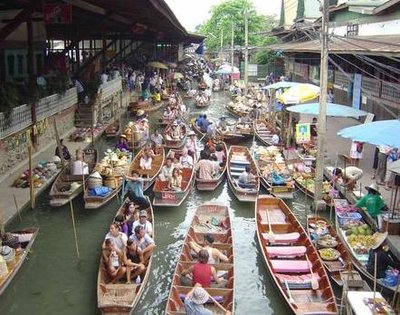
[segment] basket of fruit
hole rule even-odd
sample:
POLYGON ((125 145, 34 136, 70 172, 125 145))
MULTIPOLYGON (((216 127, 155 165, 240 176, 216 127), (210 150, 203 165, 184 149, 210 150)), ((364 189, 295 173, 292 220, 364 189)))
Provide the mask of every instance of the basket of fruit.
POLYGON ((328 261, 332 261, 337 260, 340 256, 340 252, 335 249, 331 248, 326 248, 318 250, 319 253, 321 258, 324 260, 328 261))

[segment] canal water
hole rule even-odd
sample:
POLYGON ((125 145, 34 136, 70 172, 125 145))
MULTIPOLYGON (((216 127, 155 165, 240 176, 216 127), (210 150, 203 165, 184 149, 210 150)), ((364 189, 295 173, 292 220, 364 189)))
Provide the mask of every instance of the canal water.
MULTIPOLYGON (((65 315, 69 314, 90 315, 99 313, 96 307, 97 301, 96 292, 97 274, 101 244, 119 204, 116 199, 101 209, 95 210, 84 210, 82 197, 73 202, 79 246, 79 260, 75 246, 70 207, 53 208, 49 206, 48 190, 38 198, 36 209, 23 212, 21 222, 17 218, 7 226, 8 230, 31 226, 40 226, 40 231, 30 254, 19 272, 0 299, 0 314, 15 315, 30 314, 34 315, 51 314, 65 315)), ((184 238, 197 206, 208 201, 222 202, 229 207, 233 218, 235 265, 235 306, 236 314, 291 314, 270 277, 259 249, 255 231, 254 204, 238 202, 226 182, 213 192, 199 192, 193 189, 184 203, 178 208, 155 208, 155 239, 157 246, 154 256, 150 278, 143 295, 133 314, 163 314, 170 287, 171 280, 184 238)), ((224 105, 230 101, 228 92, 213 93, 211 104, 206 110, 208 117, 219 117, 225 113, 224 105)), ((287 203, 303 224, 311 201, 297 190, 294 200, 287 203)), ((102 138, 95 144, 102 156, 107 148, 114 145, 113 141, 102 138)), ((191 118, 205 111, 194 108, 191 102, 191 118)), ((156 114, 150 121, 155 122, 158 118, 156 114)), ((250 145, 253 139, 249 139, 244 145, 250 145)))

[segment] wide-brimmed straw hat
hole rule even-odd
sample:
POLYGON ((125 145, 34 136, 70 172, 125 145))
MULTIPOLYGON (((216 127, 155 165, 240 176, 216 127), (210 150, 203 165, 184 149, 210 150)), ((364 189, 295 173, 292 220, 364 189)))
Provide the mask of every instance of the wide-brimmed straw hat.
POLYGON ((373 248, 371 249, 376 249, 380 247, 384 242, 386 239, 388 235, 388 232, 381 233, 377 232, 374 236, 375 240, 375 245, 371 247, 373 248))
POLYGON ((369 190, 373 190, 380 194, 378 185, 376 183, 372 183, 368 186, 365 186, 365 187, 369 192, 369 190))
POLYGON ((209 297, 207 291, 201 287, 196 287, 193 292, 191 298, 191 299, 194 303, 199 305, 203 304, 207 302, 209 297))
POLYGON ((189 136, 194 135, 195 135, 195 132, 193 131, 189 131, 188 134, 189 136))
POLYGON ((118 137, 127 139, 127 136, 124 134, 122 134, 118 137))

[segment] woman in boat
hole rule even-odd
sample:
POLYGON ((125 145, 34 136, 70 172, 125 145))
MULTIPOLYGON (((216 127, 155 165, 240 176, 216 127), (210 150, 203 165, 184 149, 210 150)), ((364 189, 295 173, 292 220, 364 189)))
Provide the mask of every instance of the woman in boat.
POLYGON ((180 157, 179 162, 182 166, 183 167, 188 168, 192 168, 194 165, 193 159, 188 153, 188 151, 185 147, 182 151, 182 155, 180 157))
POLYGON ((134 241, 141 250, 142 249, 144 262, 147 263, 148 259, 150 258, 153 251, 156 246, 154 241, 146 232, 145 234, 145 229, 140 225, 139 225, 135 227, 134 234, 133 234, 128 238, 133 241, 134 241))
POLYGON ((172 162, 173 164, 173 160, 169 157, 166 159, 166 163, 161 169, 159 177, 161 181, 168 181, 170 177, 171 179, 173 169, 172 162))
POLYGON ((225 153, 223 150, 223 146, 222 144, 218 144, 217 143, 216 148, 215 154, 220 164, 224 164, 226 162, 226 158, 225 153))
POLYGON ((111 283, 116 283, 122 278, 126 275, 126 268, 124 265, 124 257, 122 253, 115 245, 113 239, 106 239, 104 244, 103 253, 102 257, 108 274, 111 279, 111 283))
POLYGON ((188 154, 193 158, 196 156, 197 152, 197 142, 196 135, 194 131, 189 131, 185 146, 188 151, 188 154))
MULTIPOLYGON (((213 236, 210 234, 205 234, 204 237, 204 245, 203 247, 195 242, 196 241, 191 241, 190 240, 189 245, 193 251, 197 254, 203 249, 207 251, 209 255, 208 262, 208 264, 213 264, 222 262, 227 263, 229 263, 229 258, 216 248, 213 248, 212 246, 215 240, 213 236)), ((192 238, 189 234, 189 238, 191 238, 192 240, 192 238)))
POLYGON ((143 252, 142 251, 136 243, 132 240, 128 240, 127 242, 127 246, 125 251, 125 255, 124 259, 127 270, 126 272, 127 276, 127 283, 131 283, 131 280, 143 274, 146 269, 144 262, 143 252))
POLYGON ((375 253, 377 256, 377 273, 376 277, 379 279, 385 278, 388 267, 396 269, 400 269, 400 262, 396 258, 392 256, 386 243, 386 239, 389 233, 385 232, 386 233, 379 233, 375 238, 375 244, 369 252, 369 256, 368 261, 366 267, 368 272, 372 275, 374 275, 375 261, 375 253))
POLYGON ((121 134, 119 138, 119 140, 115 147, 121 151, 129 151, 129 145, 127 140, 127 136, 125 134, 121 134))
POLYGON ((124 215, 122 214, 118 214, 114 219, 114 223, 118 225, 119 226, 119 230, 127 236, 129 236, 129 229, 127 221, 124 215))
POLYGON ((203 287, 225 287, 226 283, 226 280, 218 277, 215 267, 208 264, 209 254, 207 250, 201 249, 198 254, 198 262, 186 269, 181 272, 181 285, 186 286, 193 286, 199 283, 203 287), (188 273, 192 275, 192 278, 187 277, 188 273), (212 279, 215 281, 212 283, 212 279))
POLYGON ((126 187, 128 196, 130 200, 134 202, 138 205, 140 209, 147 209, 150 205, 148 201, 149 200, 144 197, 143 190, 143 179, 139 177, 139 175, 138 171, 134 170, 133 169, 132 176, 124 176, 127 180, 126 187))
POLYGON ((118 251, 123 252, 123 251, 126 246, 127 238, 126 234, 120 231, 120 228, 118 224, 114 223, 110 224, 109 232, 106 234, 104 243, 103 248, 107 247, 105 246, 107 239, 111 239, 113 242, 113 244, 118 251))
POLYGON ((181 171, 179 168, 175 167, 173 170, 172 175, 168 183, 167 189, 175 191, 181 191, 182 179, 181 171))
POLYGON ((359 208, 366 208, 369 215, 374 219, 377 226, 380 231, 382 228, 382 210, 386 208, 386 205, 381 196, 379 190, 379 188, 376 183, 372 183, 370 186, 364 187, 367 189, 368 193, 356 202, 355 206, 359 208))
POLYGON ((152 166, 152 158, 151 154, 147 151, 145 151, 142 155, 140 159, 139 165, 140 169, 145 170, 151 170, 152 166))

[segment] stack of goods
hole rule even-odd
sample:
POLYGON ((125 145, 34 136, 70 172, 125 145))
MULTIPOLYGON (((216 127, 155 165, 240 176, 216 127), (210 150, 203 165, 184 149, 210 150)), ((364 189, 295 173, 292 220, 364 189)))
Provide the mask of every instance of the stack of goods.
MULTIPOLYGON (((78 142, 85 141, 86 139, 90 139, 92 135, 92 128, 88 127, 90 128, 78 128, 69 136, 69 140, 78 142)), ((105 128, 104 127, 104 126, 99 124, 94 128, 93 129, 93 137, 97 137, 99 134, 103 133, 105 128)))
POLYGON ((130 121, 124 131, 124 133, 127 137, 129 143, 135 143, 135 147, 138 143, 146 141, 149 137, 149 129, 148 120, 145 118, 139 120, 135 122, 130 121))
MULTIPOLYGON (((40 188, 47 181, 54 176, 57 172, 57 167, 55 163, 51 162, 43 161, 39 161, 38 166, 32 169, 33 187, 36 188, 40 188)), ((15 180, 12 186, 19 188, 26 188, 30 186, 29 171, 30 170, 26 170, 15 180)))
POLYGON ((246 105, 241 101, 241 97, 238 97, 236 103, 232 102, 230 102, 227 106, 228 110, 230 110, 234 112, 238 115, 240 116, 244 116, 248 115, 251 109, 250 107, 246 105))

